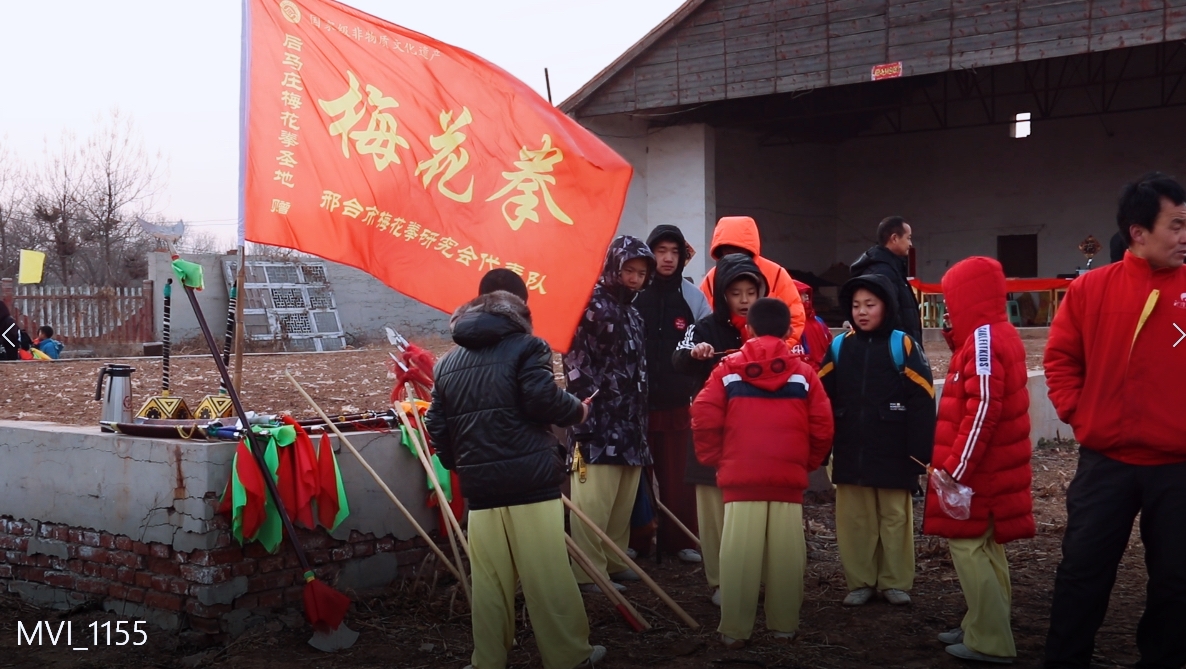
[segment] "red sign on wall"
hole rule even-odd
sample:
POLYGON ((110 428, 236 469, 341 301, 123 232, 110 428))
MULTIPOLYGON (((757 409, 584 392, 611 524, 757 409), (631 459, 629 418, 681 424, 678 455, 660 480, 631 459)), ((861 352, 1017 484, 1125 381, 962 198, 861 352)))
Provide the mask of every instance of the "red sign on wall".
POLYGON ((873 81, 902 77, 903 71, 903 64, 900 60, 899 62, 883 64, 873 66, 871 73, 871 77, 873 81))

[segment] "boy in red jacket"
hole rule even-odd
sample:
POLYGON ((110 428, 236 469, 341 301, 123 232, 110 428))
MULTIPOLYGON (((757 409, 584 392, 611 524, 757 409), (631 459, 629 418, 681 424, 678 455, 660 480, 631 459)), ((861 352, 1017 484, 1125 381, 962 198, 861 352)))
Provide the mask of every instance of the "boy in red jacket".
POLYGON ((1005 276, 998 260, 974 256, 952 266, 942 279, 943 294, 952 325, 949 341, 954 351, 939 406, 932 465, 973 490, 970 518, 958 521, 942 511, 933 486, 928 486, 924 522, 924 533, 946 537, 968 609, 960 627, 938 635, 950 654, 963 659, 1010 664, 1017 655, 1010 624, 1011 592, 1008 563, 1002 543, 1034 537, 1035 525, 1032 513, 1030 420, 1025 348, 1015 328, 1007 321, 1005 276))
POLYGON ((742 647, 753 633, 760 588, 764 581, 766 625, 776 638, 792 639, 798 629, 806 555, 801 504, 809 473, 821 465, 831 447, 833 428, 831 406, 820 381, 806 361, 790 354, 784 339, 791 326, 790 309, 780 300, 762 297, 749 309, 747 329, 752 338, 715 368, 692 406, 692 422, 697 456, 701 463, 717 468, 717 482, 723 494, 725 511, 720 562, 721 622, 718 628, 722 643, 731 649, 742 647))

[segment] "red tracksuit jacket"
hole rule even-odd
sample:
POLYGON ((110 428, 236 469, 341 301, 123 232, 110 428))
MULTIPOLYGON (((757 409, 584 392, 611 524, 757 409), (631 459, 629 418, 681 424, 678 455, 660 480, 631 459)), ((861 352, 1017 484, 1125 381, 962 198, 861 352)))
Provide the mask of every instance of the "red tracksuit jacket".
POLYGON ((990 516, 993 520, 995 542, 1002 543, 1034 536, 1035 524, 1032 512, 1032 483, 1028 380, 1025 348, 1015 328, 1007 321, 1005 276, 998 261, 977 256, 955 264, 942 279, 943 295, 952 319, 951 339, 955 346, 938 408, 932 464, 973 489, 971 514, 968 520, 955 520, 941 511, 933 487, 928 488, 924 520, 924 532, 949 538, 977 538, 987 531, 990 516))
POLYGON ((784 341, 771 335, 748 340, 738 352, 728 356, 715 368, 691 408, 696 453, 700 462, 717 468, 717 481, 725 503, 743 501, 772 501, 800 503, 808 484, 808 473, 821 466, 831 448, 834 429, 831 406, 822 384, 808 363, 790 354, 784 341))
POLYGON ((1061 420, 1071 425, 1080 444, 1116 460, 1134 465, 1159 465, 1186 461, 1186 433, 1179 421, 1186 402, 1186 358, 1186 267, 1154 271, 1147 262, 1127 251, 1122 262, 1091 271, 1075 280, 1070 286, 1052 324, 1045 354, 1046 377, 1050 398, 1061 420))

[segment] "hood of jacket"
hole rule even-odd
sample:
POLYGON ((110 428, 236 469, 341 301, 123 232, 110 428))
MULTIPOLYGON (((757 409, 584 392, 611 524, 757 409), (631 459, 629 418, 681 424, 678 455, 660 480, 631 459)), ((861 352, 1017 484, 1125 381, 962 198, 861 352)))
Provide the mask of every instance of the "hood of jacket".
POLYGON ((454 342, 460 346, 470 349, 486 348, 497 344, 507 336, 519 333, 532 334, 533 330, 530 310, 522 300, 507 291, 495 291, 488 294, 480 296, 458 308, 450 319, 450 325, 454 342))
POLYGON ((906 259, 896 255, 891 251, 879 245, 875 245, 862 254, 852 265, 850 269, 853 276, 865 274, 870 266, 877 264, 884 264, 893 268, 895 272, 905 279, 907 270, 906 259))
POLYGON ((632 301, 637 292, 631 291, 621 282, 620 273, 623 267, 628 261, 639 258, 645 259, 648 266, 648 271, 646 280, 639 292, 649 286, 654 279, 656 267, 656 260, 648 245, 638 238, 627 235, 622 235, 614 239, 607 250, 602 272, 597 284, 615 296, 628 302, 632 301))
POLYGON ((898 305, 896 295, 896 289, 888 277, 878 274, 870 274, 852 278, 842 286, 839 299, 845 307, 849 322, 855 322, 852 312, 852 299, 857 290, 863 288, 869 290, 879 297, 885 305, 882 322, 876 333, 889 335, 897 322, 898 305))
POLYGON ((792 369, 790 353, 784 340, 773 336, 762 336, 751 339, 744 344, 739 352, 726 357, 723 363, 731 373, 739 375, 742 380, 765 391, 772 392, 786 385, 792 374, 792 369))
POLYGON ((1007 320, 1006 301, 1007 292, 1005 275, 999 262, 991 258, 974 256, 961 261, 952 266, 942 278, 942 288, 946 307, 951 319, 953 340, 959 345, 967 340, 978 327, 1007 320))
POLYGON ((806 319, 810 322, 816 318, 816 313, 814 309, 814 292, 811 286, 797 280, 793 280, 796 290, 800 293, 806 293, 809 299, 803 303, 804 305, 806 319))
POLYGON ((752 217, 744 216, 729 216, 720 218, 716 226, 710 246, 710 254, 712 258, 719 260, 718 247, 725 245, 734 246, 744 249, 754 257, 760 256, 761 249, 759 232, 756 222, 752 217))
POLYGON ((730 321, 731 313, 726 296, 727 289, 729 285, 740 278, 747 277, 753 280, 758 286, 759 297, 766 297, 768 288, 765 279, 756 263, 750 258, 742 254, 729 254, 718 260, 714 276, 713 295, 713 313, 715 317, 726 322, 730 321))
MULTIPOLYGON (((679 262, 676 272, 668 280, 682 280, 682 273, 690 258, 687 242, 683 232, 676 226, 664 224, 655 227, 648 236, 646 242, 647 246, 653 251, 655 246, 662 241, 674 242, 677 246, 679 255, 679 262)), ((656 275, 655 280, 661 281, 665 279, 656 275)))

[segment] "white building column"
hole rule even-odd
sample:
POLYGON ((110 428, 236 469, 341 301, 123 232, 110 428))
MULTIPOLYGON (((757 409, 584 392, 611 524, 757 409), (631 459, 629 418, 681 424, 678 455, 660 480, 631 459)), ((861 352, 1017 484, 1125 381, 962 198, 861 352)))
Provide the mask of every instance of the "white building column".
POLYGON ((685 275, 698 281, 714 263, 709 256, 708 250, 716 220, 715 161, 715 135, 712 127, 701 124, 668 127, 652 133, 648 138, 646 165, 647 232, 662 224, 674 225, 680 228, 697 253, 685 270, 685 275))

